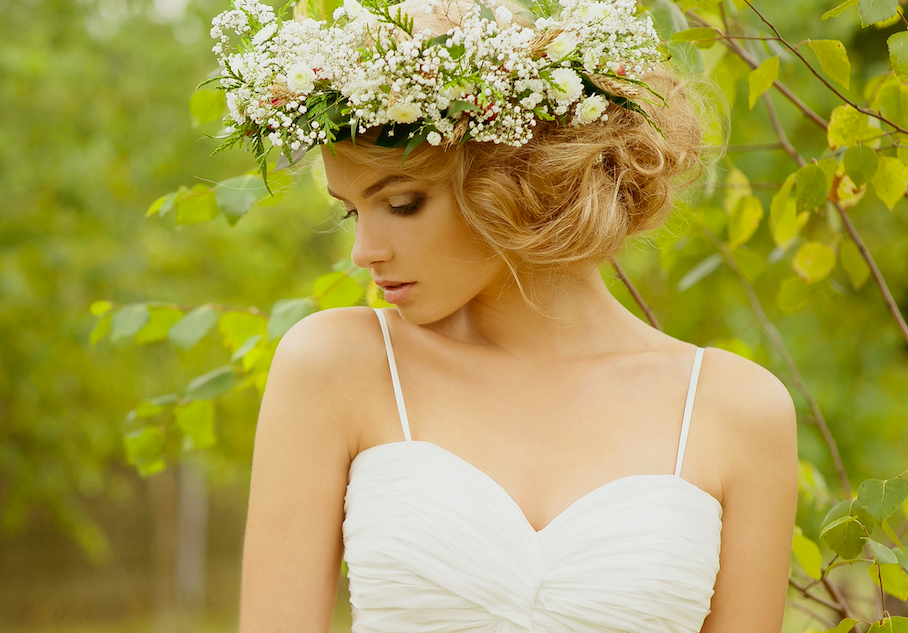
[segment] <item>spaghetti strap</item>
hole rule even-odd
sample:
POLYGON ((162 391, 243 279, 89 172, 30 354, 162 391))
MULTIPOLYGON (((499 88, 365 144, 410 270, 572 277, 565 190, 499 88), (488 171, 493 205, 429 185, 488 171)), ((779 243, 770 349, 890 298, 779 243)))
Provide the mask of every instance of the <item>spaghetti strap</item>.
POLYGON ((704 348, 697 347, 696 353, 691 373, 688 391, 685 404, 678 450, 674 475, 680 477, 688 436, 691 416, 704 352, 704 348))
POLYGON ((385 315, 379 308, 374 309, 380 323, 390 370, 393 388, 399 415, 401 427, 406 441, 411 441, 411 437, 408 419, 401 388, 397 367, 391 342, 389 330, 385 315))

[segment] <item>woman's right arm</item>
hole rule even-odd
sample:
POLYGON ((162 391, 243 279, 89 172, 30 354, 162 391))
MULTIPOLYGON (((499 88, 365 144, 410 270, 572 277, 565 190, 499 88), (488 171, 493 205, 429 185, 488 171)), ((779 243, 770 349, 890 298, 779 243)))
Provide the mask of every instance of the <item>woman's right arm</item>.
POLYGON ((341 331, 346 319, 321 312, 302 321, 285 334, 276 351, 263 398, 256 431, 249 504, 243 556, 240 633, 325 633, 329 632, 341 566, 343 506, 351 454, 350 433, 344 424, 351 401, 349 376, 343 366, 351 364, 348 356, 350 332, 341 331))

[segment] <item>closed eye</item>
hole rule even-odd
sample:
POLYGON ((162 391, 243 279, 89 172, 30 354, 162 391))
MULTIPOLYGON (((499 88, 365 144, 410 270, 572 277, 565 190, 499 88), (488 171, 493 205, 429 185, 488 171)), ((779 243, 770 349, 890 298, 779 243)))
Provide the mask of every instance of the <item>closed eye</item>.
POLYGON ((391 213, 397 215, 412 215, 419 211, 424 202, 424 198, 420 196, 407 204, 398 206, 389 205, 391 213))

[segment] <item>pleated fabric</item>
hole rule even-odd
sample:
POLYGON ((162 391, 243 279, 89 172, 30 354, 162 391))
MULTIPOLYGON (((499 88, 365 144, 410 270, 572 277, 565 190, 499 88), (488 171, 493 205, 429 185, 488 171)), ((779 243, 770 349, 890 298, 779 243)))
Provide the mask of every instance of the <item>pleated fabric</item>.
POLYGON ((350 466, 343 533, 353 616, 353 633, 521 633, 529 631, 543 633, 696 633, 707 616, 719 565, 722 506, 715 498, 676 474, 628 476, 609 483, 583 496, 537 533, 508 493, 484 472, 438 445, 417 440, 378 445, 359 453, 350 466))

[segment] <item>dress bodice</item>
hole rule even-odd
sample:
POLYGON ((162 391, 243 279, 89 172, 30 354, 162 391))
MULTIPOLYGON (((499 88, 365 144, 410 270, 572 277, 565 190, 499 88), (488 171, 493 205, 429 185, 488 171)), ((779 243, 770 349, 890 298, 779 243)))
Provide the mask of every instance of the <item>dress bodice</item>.
POLYGON ((521 632, 560 633, 696 633, 707 615, 718 569, 722 508, 716 498, 679 476, 703 349, 698 350, 686 403, 676 467, 674 474, 634 475, 611 481, 582 496, 537 533, 509 494, 482 470, 436 444, 411 440, 390 340, 383 315, 379 312, 405 440, 371 447, 355 457, 349 471, 343 534, 355 633, 516 633, 521 632))

